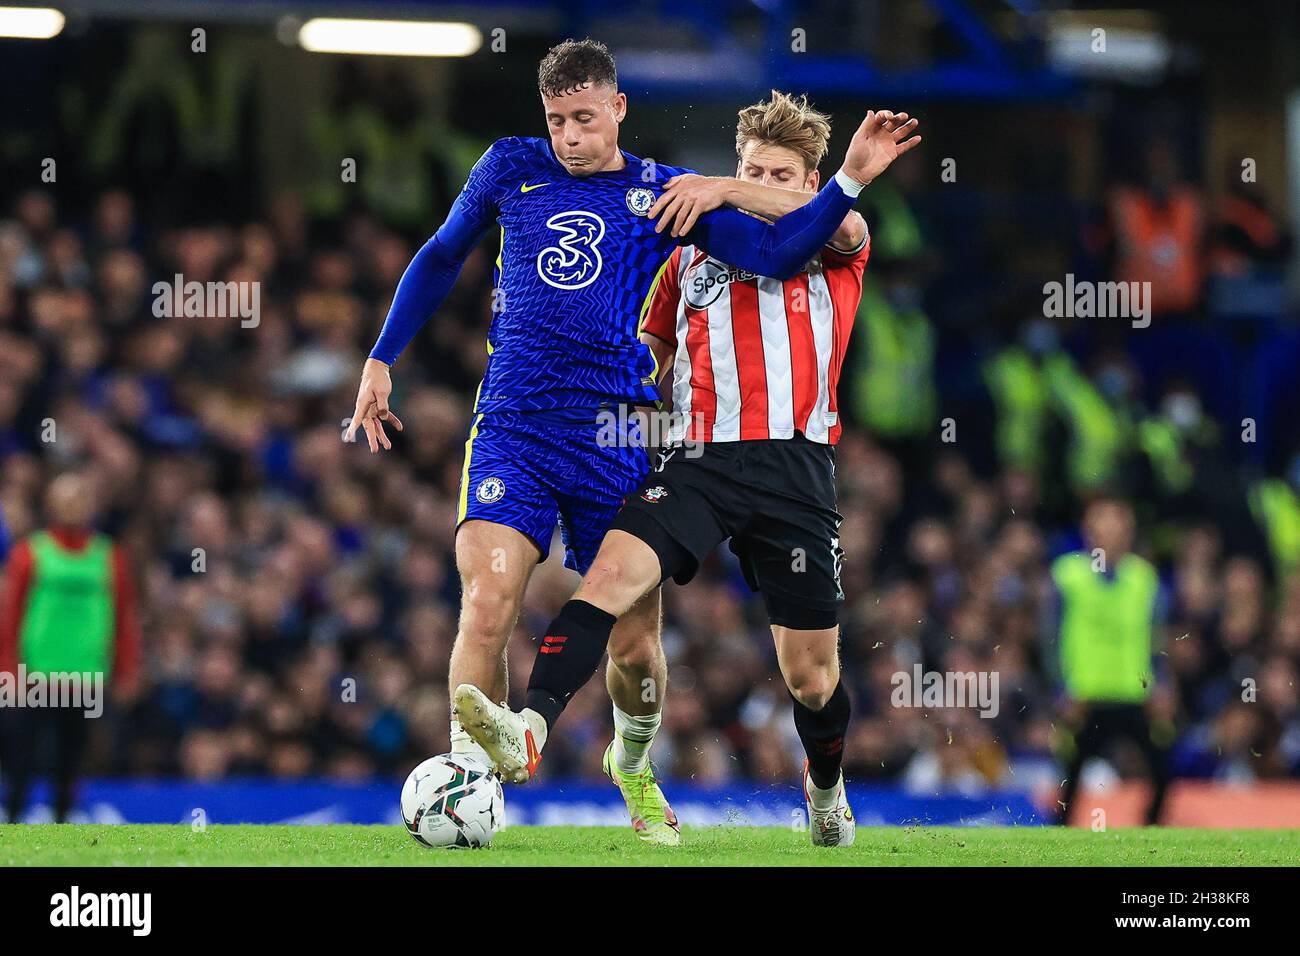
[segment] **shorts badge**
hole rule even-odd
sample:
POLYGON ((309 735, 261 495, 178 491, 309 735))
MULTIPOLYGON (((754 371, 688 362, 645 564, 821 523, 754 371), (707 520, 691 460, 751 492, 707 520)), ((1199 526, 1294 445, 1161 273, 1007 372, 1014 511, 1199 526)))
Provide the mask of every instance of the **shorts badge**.
POLYGON ((498 501, 504 496, 505 490, 504 482, 496 477, 489 477, 482 480, 477 487, 476 497, 479 502, 487 504, 498 501))
POLYGON ((642 499, 650 503, 656 503, 668 495, 668 490, 661 485, 646 489, 641 495, 642 499))

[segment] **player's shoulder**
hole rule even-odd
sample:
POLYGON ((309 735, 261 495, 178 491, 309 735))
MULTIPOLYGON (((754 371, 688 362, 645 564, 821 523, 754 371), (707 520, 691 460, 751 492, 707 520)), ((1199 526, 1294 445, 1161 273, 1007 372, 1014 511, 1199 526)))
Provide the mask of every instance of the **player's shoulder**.
POLYGON ((480 166, 498 175, 507 175, 513 172, 524 176, 550 161, 549 144, 546 140, 536 137, 511 136, 500 138, 491 143, 479 161, 480 166))
POLYGON ((637 157, 624 149, 623 154, 626 161, 628 170, 635 173, 642 183, 653 186, 661 187, 669 180, 675 176, 696 173, 693 169, 664 164, 651 157, 637 157))
POLYGON ((689 174, 698 175, 696 170, 690 168, 667 165, 661 165, 658 167, 661 174, 661 181, 666 181, 676 176, 689 174))
POLYGON ((502 156, 548 156, 549 144, 545 138, 537 137, 508 136, 497 139, 489 146, 489 151, 502 156))
POLYGON ((503 137, 494 140, 484 153, 484 159, 489 159, 499 163, 527 163, 541 159, 546 159, 550 147, 546 140, 538 137, 503 137))
POLYGON ((675 247, 664 263, 662 270, 662 274, 669 279, 669 284, 673 285, 677 283, 683 268, 683 261, 690 263, 689 253, 683 250, 694 251, 695 246, 685 247, 680 245, 675 247))

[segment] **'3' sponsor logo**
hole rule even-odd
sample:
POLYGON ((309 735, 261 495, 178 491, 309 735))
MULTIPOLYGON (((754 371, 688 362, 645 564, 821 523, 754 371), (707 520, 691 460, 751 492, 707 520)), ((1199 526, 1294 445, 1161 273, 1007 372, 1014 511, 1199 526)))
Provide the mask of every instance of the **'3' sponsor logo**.
POLYGON ((571 210, 552 215, 546 222, 546 226, 560 234, 556 244, 543 249, 537 257, 537 271, 543 281, 556 288, 568 290, 581 289, 592 283, 599 276, 603 264, 598 246, 605 233, 605 223, 598 215, 587 211, 571 210))

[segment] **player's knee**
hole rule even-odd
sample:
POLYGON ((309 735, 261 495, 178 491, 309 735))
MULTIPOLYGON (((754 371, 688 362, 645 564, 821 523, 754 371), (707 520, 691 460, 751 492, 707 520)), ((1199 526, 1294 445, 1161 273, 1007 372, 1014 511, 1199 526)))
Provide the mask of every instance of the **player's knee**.
POLYGON ((790 692, 799 703, 810 710, 818 711, 825 707, 833 694, 839 678, 830 668, 812 666, 791 668, 788 673, 787 685, 790 692))
POLYGON ((585 576, 575 597, 598 605, 609 610, 617 616, 621 616, 654 585, 654 581, 638 580, 638 575, 625 567, 619 562, 604 560, 598 556, 585 576))
POLYGON ((499 645, 507 639, 519 612, 519 596, 506 588, 489 584, 467 583, 464 588, 459 633, 459 640, 477 644, 499 645))

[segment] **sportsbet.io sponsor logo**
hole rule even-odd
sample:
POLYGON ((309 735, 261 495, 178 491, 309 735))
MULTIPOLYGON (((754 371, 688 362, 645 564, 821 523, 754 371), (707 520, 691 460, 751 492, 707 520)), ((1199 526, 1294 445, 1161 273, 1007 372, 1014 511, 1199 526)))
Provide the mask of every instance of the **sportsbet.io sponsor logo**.
POLYGON ((710 258, 691 271, 685 286, 684 297, 688 306, 697 310, 706 309, 718 299, 724 289, 734 282, 748 281, 757 278, 754 273, 726 265, 710 258))

